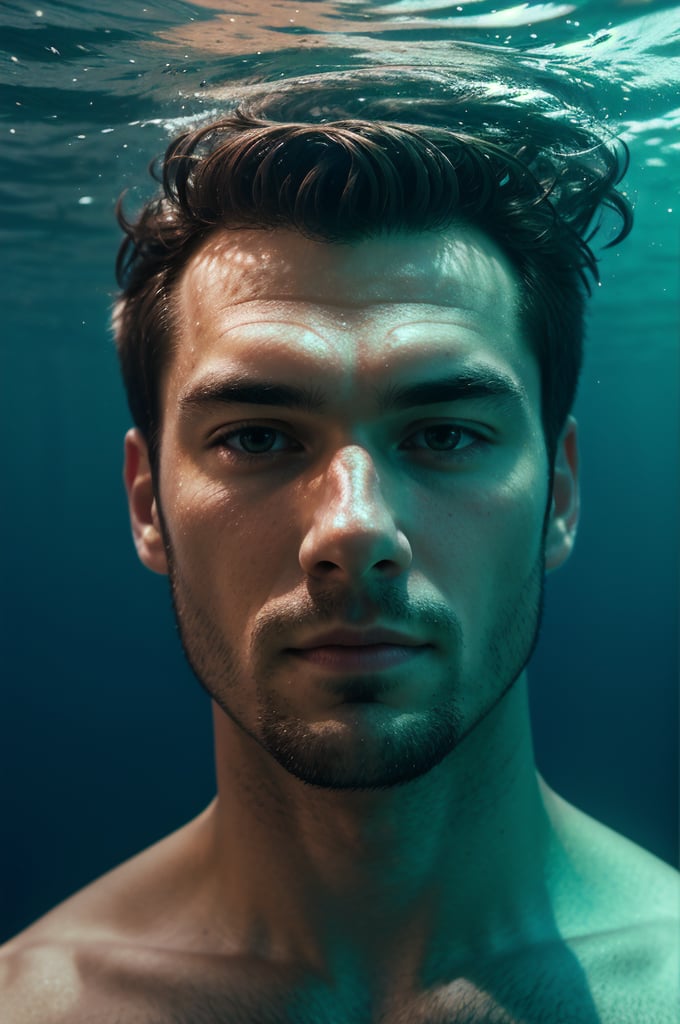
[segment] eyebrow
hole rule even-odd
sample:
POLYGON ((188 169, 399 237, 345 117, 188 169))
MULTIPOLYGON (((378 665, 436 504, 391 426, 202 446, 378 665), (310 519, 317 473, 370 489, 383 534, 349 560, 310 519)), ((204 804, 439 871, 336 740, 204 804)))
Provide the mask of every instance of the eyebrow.
POLYGON ((392 409, 405 409, 418 406, 467 400, 478 400, 491 401, 495 404, 504 406, 522 404, 526 396, 523 388, 504 372, 488 367, 462 369, 452 375, 401 386, 392 386, 379 396, 382 411, 392 409))
MULTIPOLYGON (((521 404, 525 401, 525 392, 510 376, 501 371, 487 367, 462 369, 454 374, 401 386, 391 385, 383 389, 376 388, 380 413, 427 405, 466 400, 484 400, 505 406, 521 404)), ((212 405, 233 405, 238 404, 272 406, 314 412, 321 411, 329 402, 321 390, 313 387, 278 383, 242 374, 227 376, 218 373, 199 382, 179 396, 180 414, 189 416, 212 405)))
POLYGON ((301 409, 308 412, 319 411, 327 403, 321 392, 315 389, 293 385, 281 384, 240 374, 229 376, 217 374, 206 378, 182 394, 179 399, 180 413, 189 414, 211 405, 249 404, 301 409))

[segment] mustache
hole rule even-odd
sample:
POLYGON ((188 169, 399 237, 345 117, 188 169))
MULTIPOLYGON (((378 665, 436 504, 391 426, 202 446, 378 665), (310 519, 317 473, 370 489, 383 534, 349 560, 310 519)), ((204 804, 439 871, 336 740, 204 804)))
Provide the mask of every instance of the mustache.
POLYGON ((410 595, 396 588, 386 588, 375 594, 352 595, 335 590, 317 591, 313 595, 308 591, 298 591, 275 600, 260 611, 253 626, 252 641, 254 646, 285 636, 331 624, 364 627, 379 623, 382 627, 399 628, 409 627, 418 634, 431 631, 460 634, 460 622, 445 602, 429 596, 410 595))

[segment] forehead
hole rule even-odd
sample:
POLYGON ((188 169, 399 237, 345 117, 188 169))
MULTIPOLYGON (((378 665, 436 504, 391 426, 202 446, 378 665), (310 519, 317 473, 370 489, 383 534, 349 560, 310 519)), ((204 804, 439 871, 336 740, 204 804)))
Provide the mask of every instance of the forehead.
POLYGON ((315 241, 291 230, 224 230, 210 237, 189 262, 181 279, 181 302, 189 307, 199 303, 210 290, 211 302, 221 293, 229 306, 262 298, 265 286, 270 299, 291 298, 357 307, 395 300, 394 287, 398 287, 401 300, 480 308, 487 292, 509 292, 508 298, 515 298, 517 282, 507 259, 493 241, 477 229, 462 224, 441 232, 388 234, 350 244, 315 241))
POLYGON ((166 402, 170 403, 200 375, 251 369, 272 374, 328 375, 331 388, 346 388, 348 393, 369 383, 375 375, 406 374, 437 361, 485 359, 520 378, 537 377, 537 368, 521 333, 518 314, 519 283, 511 264, 493 241, 475 228, 460 224, 440 232, 392 234, 348 244, 313 241, 289 230, 222 230, 211 236, 191 259, 179 281, 176 297, 176 346, 167 375, 166 402))

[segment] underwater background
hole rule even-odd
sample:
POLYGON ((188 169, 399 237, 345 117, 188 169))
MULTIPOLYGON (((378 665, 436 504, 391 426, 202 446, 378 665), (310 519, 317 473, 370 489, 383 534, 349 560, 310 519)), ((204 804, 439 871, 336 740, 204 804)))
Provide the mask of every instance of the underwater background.
POLYGON ((543 633, 529 671, 537 761, 545 778, 563 797, 673 864, 678 856, 678 571, 680 208, 680 7, 658 0, 513 4, 511 0, 400 0, 382 5, 359 0, 148 2, 0 2, 1 162, 0 189, 2 478, 0 752, 0 942, 98 875, 198 814, 214 795, 210 703, 184 663, 173 622, 166 580, 142 570, 132 547, 121 475, 122 441, 129 419, 108 325, 119 233, 112 208, 124 188, 132 208, 151 193, 146 167, 185 123, 223 110, 225 99, 256 81, 278 84, 291 78, 386 65, 451 66, 453 42, 513 50, 519 65, 589 94, 591 106, 630 146, 631 163, 625 189, 636 205, 634 233, 618 248, 600 253, 602 281, 591 302, 585 366, 575 412, 581 427, 582 525, 571 562, 548 579, 543 633))

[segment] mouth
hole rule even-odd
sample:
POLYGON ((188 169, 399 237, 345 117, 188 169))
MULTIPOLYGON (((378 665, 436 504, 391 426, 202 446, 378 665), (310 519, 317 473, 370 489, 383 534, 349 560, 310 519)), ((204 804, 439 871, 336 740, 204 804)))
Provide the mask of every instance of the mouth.
POLYGON ((419 638, 398 630, 382 626, 358 628, 342 625, 318 633, 302 640, 299 644, 290 647, 287 652, 300 662, 304 662, 331 673, 337 672, 346 674, 373 673, 408 666, 432 649, 432 645, 419 638))
POLYGON ((349 672, 373 672, 391 669, 407 665, 420 657, 432 647, 427 644, 408 644, 392 642, 351 644, 325 643, 307 647, 289 649, 289 653, 300 660, 330 671, 349 672))

